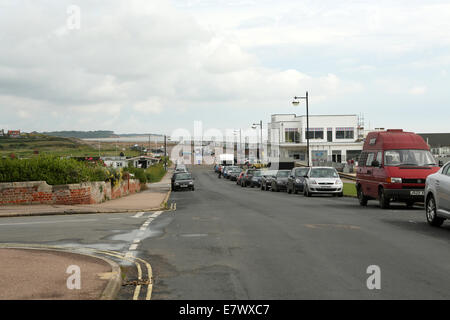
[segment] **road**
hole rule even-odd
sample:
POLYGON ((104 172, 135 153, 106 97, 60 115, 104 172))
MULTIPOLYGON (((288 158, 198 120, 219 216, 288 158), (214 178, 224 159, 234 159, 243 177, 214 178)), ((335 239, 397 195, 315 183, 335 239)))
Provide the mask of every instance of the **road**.
MULTIPOLYGON (((450 223, 440 228, 432 228, 426 224, 423 210, 419 208, 408 209, 403 205, 394 206, 391 210, 380 210, 376 202, 370 202, 368 207, 360 207, 356 199, 319 196, 309 198, 285 193, 263 192, 258 189, 242 188, 225 179, 217 179, 211 168, 197 167, 191 169, 195 178, 196 191, 173 192, 169 201, 176 203, 176 210, 163 213, 150 222, 136 252, 139 257, 151 263, 154 279, 152 299, 450 299, 450 257, 448 250, 450 239, 450 223), (367 268, 372 265, 379 266, 381 273, 381 290, 368 290, 366 283, 368 277, 367 268)), ((59 217, 8 218, 0 220, 0 242, 38 243, 49 245, 66 245, 82 247, 92 247, 126 253, 143 222, 147 221, 151 213, 145 213, 139 218, 130 214, 96 215, 78 215, 59 217)), ((120 298, 127 299, 130 293, 123 291, 120 298)))

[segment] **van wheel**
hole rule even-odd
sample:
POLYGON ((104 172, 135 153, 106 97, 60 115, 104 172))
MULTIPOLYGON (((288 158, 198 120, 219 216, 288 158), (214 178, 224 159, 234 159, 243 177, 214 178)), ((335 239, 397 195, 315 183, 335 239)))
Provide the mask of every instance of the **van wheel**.
POLYGON ((359 186, 357 190, 357 194, 359 202, 360 205, 363 206, 367 206, 368 200, 368 199, 363 193, 361 186, 359 186))
POLYGON ((386 197, 385 193, 383 189, 384 188, 380 188, 379 193, 379 199, 380 207, 383 209, 388 209, 390 206, 390 199, 386 197))
POLYGON ((442 225, 445 219, 437 216, 436 211, 436 204, 433 196, 428 197, 425 207, 426 209, 426 214, 427 222, 432 226, 438 227, 442 225))

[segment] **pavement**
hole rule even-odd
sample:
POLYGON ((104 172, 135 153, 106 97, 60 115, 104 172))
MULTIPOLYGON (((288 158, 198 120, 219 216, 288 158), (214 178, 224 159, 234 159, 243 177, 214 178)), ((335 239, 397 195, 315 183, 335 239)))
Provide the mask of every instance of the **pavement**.
POLYGON ((160 182, 147 184, 148 189, 141 192, 116 199, 104 202, 100 204, 80 205, 16 205, 0 206, 0 217, 28 216, 39 215, 83 214, 94 213, 107 213, 138 212, 164 209, 164 203, 168 200, 170 189, 170 178, 173 170, 170 167, 169 170, 160 182))
POLYGON ((117 264, 91 256, 81 254, 50 250, 0 248, 0 300, 82 300, 113 299, 117 294, 121 284, 120 270, 117 264), (74 272, 67 273, 69 266, 79 266, 80 276, 79 289, 68 289, 68 279, 74 272))

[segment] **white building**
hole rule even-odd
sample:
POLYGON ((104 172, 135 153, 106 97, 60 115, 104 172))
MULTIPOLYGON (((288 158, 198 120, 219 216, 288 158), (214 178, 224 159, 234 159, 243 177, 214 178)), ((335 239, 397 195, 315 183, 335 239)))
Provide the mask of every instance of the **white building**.
MULTIPOLYGON (((358 120, 358 115, 309 115, 309 133, 310 157, 312 165, 330 165, 333 163, 344 163, 348 160, 357 160, 362 149, 363 145, 363 129, 358 120)), ((302 162, 306 163, 307 137, 307 121, 306 116, 297 116, 294 114, 273 114, 268 125, 268 162, 302 162)))
POLYGON ((119 168, 128 167, 128 162, 126 158, 127 157, 101 157, 101 161, 102 159, 106 165, 106 166, 115 168, 119 168))

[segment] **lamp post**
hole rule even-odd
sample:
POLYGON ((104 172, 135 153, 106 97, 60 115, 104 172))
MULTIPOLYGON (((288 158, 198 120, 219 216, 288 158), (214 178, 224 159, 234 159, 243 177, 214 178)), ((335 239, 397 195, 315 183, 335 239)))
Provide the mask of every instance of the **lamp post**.
POLYGON ((310 160, 309 151, 310 147, 309 142, 309 119, 308 100, 308 91, 306 91, 306 95, 303 97, 300 96, 300 97, 295 96, 293 102, 291 103, 295 106, 299 105, 301 99, 302 101, 302 99, 306 100, 306 106, 307 124, 306 136, 307 144, 307 162, 308 168, 310 165, 310 160))
POLYGON ((262 120, 260 120, 260 123, 254 123, 252 126, 253 129, 256 129, 259 125, 260 129, 260 141, 258 149, 258 162, 260 163, 262 143, 262 128, 263 130, 262 120))
POLYGON ((239 148, 237 148, 237 153, 238 163, 241 164, 242 162, 241 152, 242 144, 242 139, 241 141, 242 133, 241 135, 242 129, 238 129, 240 130, 235 130, 233 131, 236 136, 237 132, 239 132, 239 148))

